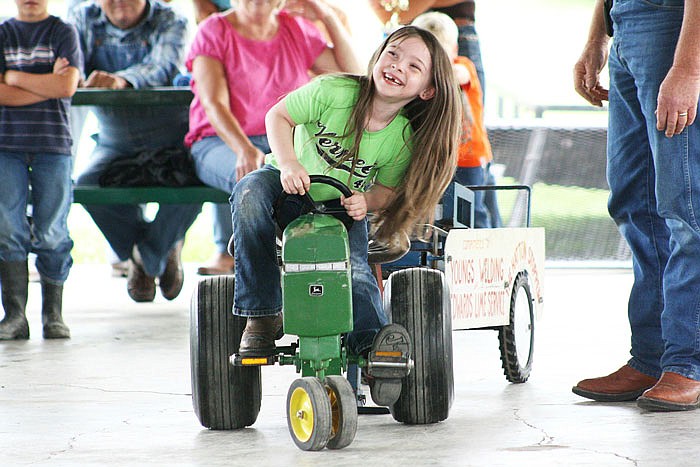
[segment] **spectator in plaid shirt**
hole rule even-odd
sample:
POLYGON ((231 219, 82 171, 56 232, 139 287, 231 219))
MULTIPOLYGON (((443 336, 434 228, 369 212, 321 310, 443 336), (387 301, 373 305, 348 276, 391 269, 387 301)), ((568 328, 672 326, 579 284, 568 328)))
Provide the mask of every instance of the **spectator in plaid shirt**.
MULTIPOLYGON (((69 19, 77 28, 85 62, 83 86, 114 89, 141 88, 170 85, 178 72, 184 56, 187 21, 167 6, 155 0, 99 0, 80 5, 70 11, 69 19)), ((201 209, 201 205, 183 205, 162 205, 153 221, 147 222, 140 207, 135 205, 90 206, 86 208, 121 261, 129 260, 127 288, 130 297, 137 302, 154 301, 157 276, 162 295, 169 300, 176 298, 182 287, 183 277, 180 254, 185 233, 201 209)), ((165 111, 160 107, 98 107, 94 109, 99 125, 99 134, 94 137, 97 143, 88 166, 77 178, 77 185, 97 185, 102 174, 114 160, 133 157, 137 153, 181 146, 188 128, 188 106, 170 107, 165 111)))

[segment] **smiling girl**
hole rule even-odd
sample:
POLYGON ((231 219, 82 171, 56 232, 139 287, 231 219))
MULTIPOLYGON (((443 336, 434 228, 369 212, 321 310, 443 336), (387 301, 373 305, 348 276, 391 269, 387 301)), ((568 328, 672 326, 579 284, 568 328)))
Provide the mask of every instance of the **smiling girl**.
POLYGON ((274 341, 281 329, 282 297, 275 248, 275 222, 272 216, 274 203, 281 193, 300 194, 310 191, 314 200, 321 201, 338 197, 323 186, 310 186, 309 174, 328 175, 346 184, 354 193, 340 202, 355 221, 349 232, 354 328, 346 341, 351 352, 362 354, 370 350, 379 331, 388 321, 383 309, 378 286, 367 261, 368 234, 366 214, 375 213, 378 239, 387 239, 397 232, 411 232, 417 222, 429 217, 454 172, 457 145, 461 129, 461 115, 458 93, 449 58, 432 34, 414 27, 405 27, 388 36, 373 56, 366 76, 334 75, 319 78, 288 95, 267 113, 266 126, 272 153, 266 159, 267 165, 243 178, 236 187, 232 197, 234 209, 234 241, 236 268, 234 314, 247 317, 247 325, 241 341, 240 354, 265 355, 275 351, 274 341))

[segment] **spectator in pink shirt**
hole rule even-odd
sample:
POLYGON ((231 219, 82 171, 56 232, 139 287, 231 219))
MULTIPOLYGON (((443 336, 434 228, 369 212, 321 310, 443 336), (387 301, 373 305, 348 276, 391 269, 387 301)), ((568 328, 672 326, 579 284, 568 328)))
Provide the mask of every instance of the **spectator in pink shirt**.
MULTIPOLYGON (((192 87, 194 98, 190 108, 189 131, 184 142, 191 148, 198 177, 206 184, 231 193, 237 181, 245 175, 261 166, 265 155, 269 150, 264 122, 267 111, 289 92, 309 81, 310 73, 347 72, 357 73, 362 71, 351 45, 349 35, 333 9, 322 0, 269 0, 265 1, 239 0, 235 9, 212 15, 201 23, 186 60, 187 69, 193 74, 192 87), (327 42, 312 21, 320 21, 328 32, 332 45, 327 42)), ((230 205, 217 205, 214 217, 214 234, 218 253, 211 266, 199 268, 199 274, 225 274, 233 271, 233 259, 228 255, 226 247, 232 232, 232 217, 230 205)))

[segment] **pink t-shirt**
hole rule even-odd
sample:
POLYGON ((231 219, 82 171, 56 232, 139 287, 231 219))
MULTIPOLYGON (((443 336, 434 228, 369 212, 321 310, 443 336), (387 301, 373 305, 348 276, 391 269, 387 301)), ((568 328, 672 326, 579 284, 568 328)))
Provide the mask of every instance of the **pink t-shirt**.
MULTIPOLYGON (((230 108, 246 135, 253 136, 266 134, 264 119, 268 110, 288 93, 309 81, 308 71, 318 57, 326 49, 326 42, 320 32, 311 22, 282 11, 278 14, 279 30, 275 37, 268 41, 255 41, 241 36, 221 14, 212 15, 200 24, 186 60, 186 67, 191 72, 194 59, 198 56, 210 57, 223 64, 229 91, 230 108)), ((197 84, 194 79, 191 84, 194 95, 189 114, 189 130, 184 143, 188 146, 207 136, 215 136, 216 132, 209 122, 198 96, 197 84)))

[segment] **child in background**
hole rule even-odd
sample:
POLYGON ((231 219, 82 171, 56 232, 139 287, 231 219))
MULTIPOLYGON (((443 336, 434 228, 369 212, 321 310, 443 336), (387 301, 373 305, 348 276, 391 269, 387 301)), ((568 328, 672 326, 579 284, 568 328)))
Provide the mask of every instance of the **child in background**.
POLYGON ((0 135, 0 221, 0 285, 5 316, 0 325, 0 340, 29 339, 29 327, 25 312, 28 293, 28 255, 31 251, 37 255, 36 265, 41 277, 43 338, 69 338, 71 333, 62 320, 62 290, 72 264, 70 253, 73 244, 67 229, 67 218, 72 199, 71 172, 71 137, 68 118, 71 97, 77 89, 82 58, 75 29, 58 18, 47 14, 48 0, 16 0, 17 16, 0 24, 0 135), (33 210, 31 228, 26 217, 30 185, 33 210))
MULTIPOLYGON (((463 140, 460 146, 454 181, 464 185, 487 185, 487 169, 493 158, 483 119, 483 95, 475 66, 468 58, 457 55, 458 45, 458 27, 448 15, 438 12, 428 12, 420 15, 413 20, 412 25, 428 30, 435 35, 452 60, 454 73, 466 99, 464 103, 468 110, 466 111, 468 126, 464 131, 463 140)), ((501 220, 493 219, 485 203, 485 191, 474 191, 474 228, 487 228, 499 226, 501 220)), ((443 197, 443 210, 441 224, 450 226, 452 222, 454 198, 454 186, 451 182, 443 197)))
MULTIPOLYGON (((338 196, 321 185, 310 187, 309 174, 328 175, 346 184, 353 192, 352 196, 340 199, 347 213, 355 221, 349 232, 354 328, 346 340, 350 352, 360 355, 379 348, 386 337, 401 339, 409 346, 410 338, 401 326, 387 323, 377 283, 367 262, 368 242, 366 213, 374 212, 377 218, 375 238, 386 240, 396 233, 412 232, 418 222, 430 217, 454 171, 461 120, 459 90, 454 81, 450 59, 433 35, 421 29, 409 26, 392 33, 374 54, 366 76, 332 75, 318 78, 288 95, 267 113, 266 126, 272 152, 266 159, 267 165, 245 176, 236 186, 232 195, 235 269, 234 314, 247 317, 247 325, 240 343, 240 355, 262 356, 271 354, 282 329, 282 299, 279 268, 276 259, 274 205, 281 193, 302 194, 309 191, 315 200, 324 201, 338 196)), ((380 405, 391 405, 400 394, 401 379, 382 381, 369 380, 373 400, 380 405)))

